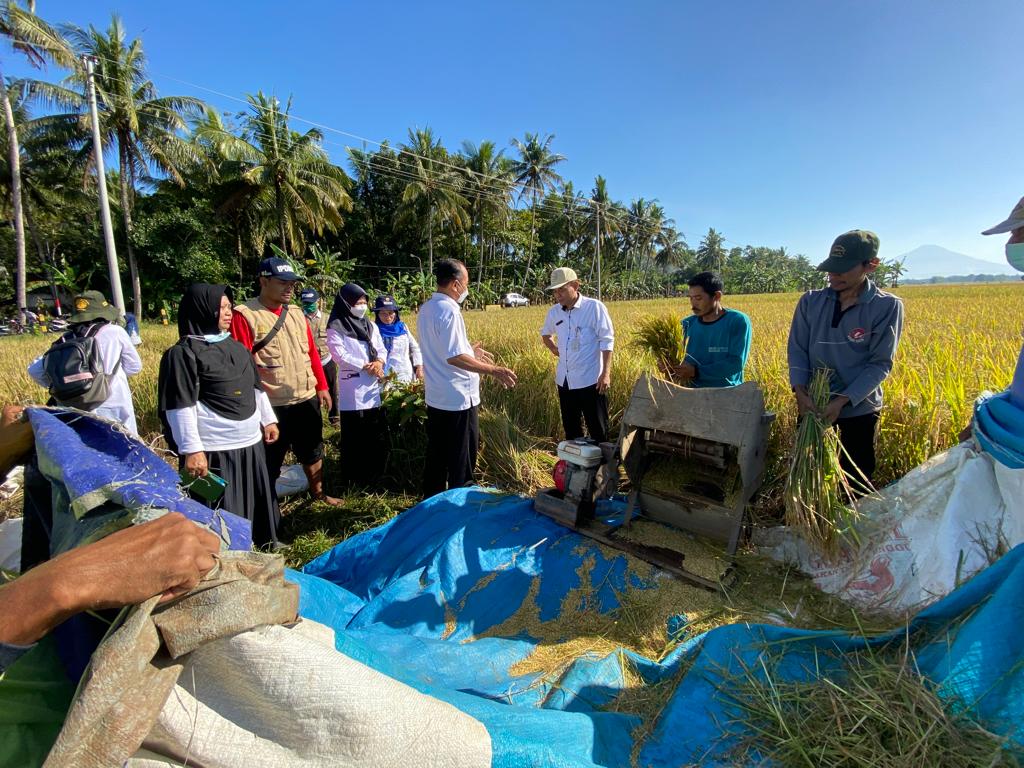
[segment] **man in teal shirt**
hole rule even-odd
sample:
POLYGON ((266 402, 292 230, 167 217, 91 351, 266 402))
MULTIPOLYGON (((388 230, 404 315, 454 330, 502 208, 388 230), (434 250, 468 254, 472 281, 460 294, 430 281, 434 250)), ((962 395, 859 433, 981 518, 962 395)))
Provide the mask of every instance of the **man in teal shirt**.
POLYGON ((743 383, 744 369, 749 353, 752 335, 750 319, 743 312, 722 307, 723 281, 716 273, 702 271, 688 281, 692 315, 681 320, 686 347, 685 361, 675 370, 679 378, 690 380, 689 387, 728 387, 743 383))

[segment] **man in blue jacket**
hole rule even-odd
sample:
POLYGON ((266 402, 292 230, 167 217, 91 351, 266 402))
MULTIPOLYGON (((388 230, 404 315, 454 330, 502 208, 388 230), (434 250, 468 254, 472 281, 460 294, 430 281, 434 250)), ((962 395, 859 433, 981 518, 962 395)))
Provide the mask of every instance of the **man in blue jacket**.
POLYGON ((845 454, 842 458, 842 467, 858 481, 861 473, 870 482, 875 469, 875 438, 882 405, 882 383, 891 371, 903 323, 903 304, 897 297, 878 289, 870 277, 878 265, 879 239, 874 232, 853 229, 834 240, 827 259, 816 268, 828 273, 829 288, 806 292, 797 303, 788 342, 789 377, 800 415, 814 409, 807 387, 816 369, 828 368, 831 380, 831 398, 822 415, 829 422, 837 425, 845 454))
POLYGON ((751 344, 751 324, 747 315, 737 310, 725 308, 722 304, 724 285, 722 279, 714 272, 700 272, 688 281, 692 314, 681 321, 686 347, 685 360, 674 372, 682 379, 688 379, 690 387, 728 387, 740 384, 744 381, 744 370, 751 344))

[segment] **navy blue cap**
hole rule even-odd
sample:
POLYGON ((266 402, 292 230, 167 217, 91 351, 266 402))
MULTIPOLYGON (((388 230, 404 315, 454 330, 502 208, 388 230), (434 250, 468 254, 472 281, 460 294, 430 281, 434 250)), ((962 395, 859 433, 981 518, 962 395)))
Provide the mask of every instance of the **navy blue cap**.
POLYGON ((309 304, 316 302, 319 298, 319 293, 314 288, 308 287, 300 290, 299 297, 300 303, 309 304))
POLYGON ((373 310, 375 312, 384 311, 388 310, 397 312, 401 309, 392 296, 388 295, 378 295, 375 300, 373 310))
POLYGON ((295 273, 290 263, 283 259, 276 257, 269 257, 260 262, 258 269, 258 275, 261 277, 276 278, 287 281, 299 281, 302 279, 299 275, 295 273))

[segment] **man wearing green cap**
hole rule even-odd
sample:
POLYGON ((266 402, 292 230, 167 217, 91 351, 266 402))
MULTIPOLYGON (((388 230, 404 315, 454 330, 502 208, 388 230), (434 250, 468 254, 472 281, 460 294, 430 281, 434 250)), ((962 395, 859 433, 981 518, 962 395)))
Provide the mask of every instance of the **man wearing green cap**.
MULTIPOLYGON (((121 424, 133 434, 137 433, 136 419, 127 376, 136 376, 142 369, 142 361, 126 330, 118 324, 120 315, 116 307, 108 303, 100 291, 87 291, 75 296, 73 303, 74 313, 68 318, 69 330, 57 340, 57 345, 73 337, 93 336, 108 379, 109 393, 106 399, 91 412, 121 424)), ((45 387, 50 386, 44 367, 45 354, 37 358, 28 368, 28 373, 36 382, 45 387)))
POLYGON ((789 378, 800 415, 815 408, 806 389, 816 369, 828 368, 831 381, 831 398, 822 415, 829 423, 836 423, 845 452, 841 460, 844 469, 856 480, 871 480, 875 467, 875 439, 882 403, 882 383, 891 371, 903 323, 903 304, 897 297, 878 289, 870 277, 878 265, 879 240, 875 232, 854 230, 836 237, 827 259, 816 268, 827 273, 829 287, 804 293, 797 304, 788 341, 789 378))

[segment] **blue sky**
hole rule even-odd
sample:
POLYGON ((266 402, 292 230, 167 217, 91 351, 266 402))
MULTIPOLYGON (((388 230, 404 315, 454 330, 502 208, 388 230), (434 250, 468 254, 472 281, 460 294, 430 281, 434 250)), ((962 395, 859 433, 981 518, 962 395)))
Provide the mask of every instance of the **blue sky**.
MULTIPOLYGON (((1003 219, 1024 191, 1022 71, 1019 36, 1024 30, 1024 4, 1016 0, 759 0, 707 2, 382 2, 176 0, 172 3, 39 0, 37 11, 48 20, 107 26, 112 10, 121 15, 130 34, 142 38, 160 94, 196 94, 226 111, 242 106, 181 81, 240 98, 258 89, 293 98, 293 114, 375 141, 402 142, 410 126, 430 126, 452 151, 466 139, 504 144, 528 131, 556 134, 552 148, 569 158, 560 171, 585 192, 602 173, 615 199, 658 198, 694 247, 710 225, 723 232, 730 244, 783 245, 814 260, 825 255, 835 234, 856 227, 875 229, 889 259, 927 242, 1000 263, 1004 238, 979 236, 979 231, 1003 219)), ((327 146, 338 163, 354 138, 327 132, 327 146)), ((25 69, 6 51, 5 69, 16 76, 25 69)))

